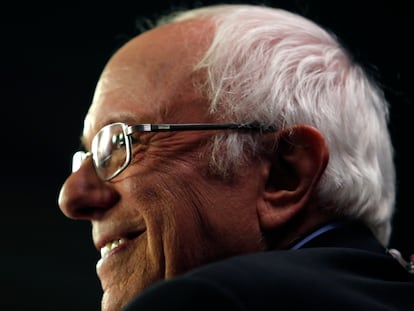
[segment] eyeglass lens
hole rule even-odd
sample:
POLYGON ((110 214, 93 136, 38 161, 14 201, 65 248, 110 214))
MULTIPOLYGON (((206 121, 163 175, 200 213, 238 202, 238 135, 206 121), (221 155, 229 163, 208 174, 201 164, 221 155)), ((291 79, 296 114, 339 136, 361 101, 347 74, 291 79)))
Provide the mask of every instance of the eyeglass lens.
POLYGON ((125 135, 124 129, 124 125, 120 123, 114 123, 104 127, 97 133, 92 142, 92 146, 91 147, 93 160, 97 171, 101 178, 106 180, 111 178, 125 167, 128 161, 128 152, 129 148, 128 143, 128 139, 125 135))

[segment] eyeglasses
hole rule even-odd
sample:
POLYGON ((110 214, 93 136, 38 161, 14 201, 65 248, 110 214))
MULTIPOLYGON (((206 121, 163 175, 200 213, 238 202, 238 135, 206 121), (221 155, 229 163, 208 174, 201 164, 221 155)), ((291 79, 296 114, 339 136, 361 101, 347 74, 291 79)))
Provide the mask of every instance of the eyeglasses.
POLYGON ((77 171, 81 166, 84 160, 91 156, 93 160, 94 166, 98 176, 104 181, 109 181, 117 176, 130 164, 132 156, 132 146, 133 142, 131 136, 135 132, 157 132, 180 131, 218 130, 248 130, 264 132, 273 132, 277 130, 274 127, 257 124, 193 124, 140 124, 132 126, 119 122, 104 126, 93 138, 90 152, 78 151, 73 155, 72 166, 72 173, 77 171))

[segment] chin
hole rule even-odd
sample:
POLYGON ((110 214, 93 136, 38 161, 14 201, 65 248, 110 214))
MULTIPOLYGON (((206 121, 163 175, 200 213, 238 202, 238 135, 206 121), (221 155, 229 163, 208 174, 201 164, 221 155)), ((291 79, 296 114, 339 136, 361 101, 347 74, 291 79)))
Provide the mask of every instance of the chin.
POLYGON ((114 293, 108 292, 104 292, 102 297, 101 304, 101 311, 119 311, 123 308, 134 298, 137 293, 122 293, 122 295, 114 293))

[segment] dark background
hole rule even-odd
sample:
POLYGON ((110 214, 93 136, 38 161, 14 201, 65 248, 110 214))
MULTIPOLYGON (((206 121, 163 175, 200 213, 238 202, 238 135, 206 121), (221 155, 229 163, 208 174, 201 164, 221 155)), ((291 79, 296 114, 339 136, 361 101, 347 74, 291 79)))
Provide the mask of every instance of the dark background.
MULTIPOLYGON (((59 188, 69 173, 72 152, 78 148, 83 119, 91 100, 96 81, 108 57, 128 38, 137 33, 136 21, 143 17, 153 18, 174 8, 214 3, 220 1, 152 1, 149 5, 136 0, 133 4, 118 2, 89 4, 73 3, 67 8, 60 2, 46 4, 25 4, 21 2, 0 9, 0 59, 1 139, 0 190, 1 198, 0 295, 0 307, 5 306, 4 310, 100 310, 101 289, 95 273, 95 265, 98 255, 93 246, 89 223, 66 219, 58 209, 57 200, 59 188)), ((414 213, 409 199, 411 167, 409 159, 412 137, 413 97, 412 75, 414 50, 412 46, 414 15, 407 1, 345 1, 267 1, 271 5, 295 11, 312 19, 336 33, 356 57, 381 83, 391 104, 391 131, 394 141, 399 182, 398 205, 394 220, 395 229, 390 246, 398 248, 406 256, 414 251, 412 223, 414 213)))

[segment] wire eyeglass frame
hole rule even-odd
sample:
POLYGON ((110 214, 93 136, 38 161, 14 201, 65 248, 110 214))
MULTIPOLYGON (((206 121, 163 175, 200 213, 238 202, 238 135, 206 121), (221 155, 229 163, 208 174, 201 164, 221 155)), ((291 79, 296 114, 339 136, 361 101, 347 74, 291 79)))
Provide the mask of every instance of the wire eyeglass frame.
POLYGON ((222 130, 237 130, 267 132, 276 132, 275 127, 252 123, 245 124, 231 123, 198 123, 176 124, 139 124, 131 126, 121 122, 116 122, 104 126, 94 137, 92 141, 91 151, 86 152, 81 150, 74 153, 72 160, 72 173, 77 171, 88 157, 92 157, 95 170, 100 179, 104 181, 109 181, 113 179, 126 169, 131 162, 132 154, 132 141, 131 134, 138 132, 162 132, 185 131, 222 130))

